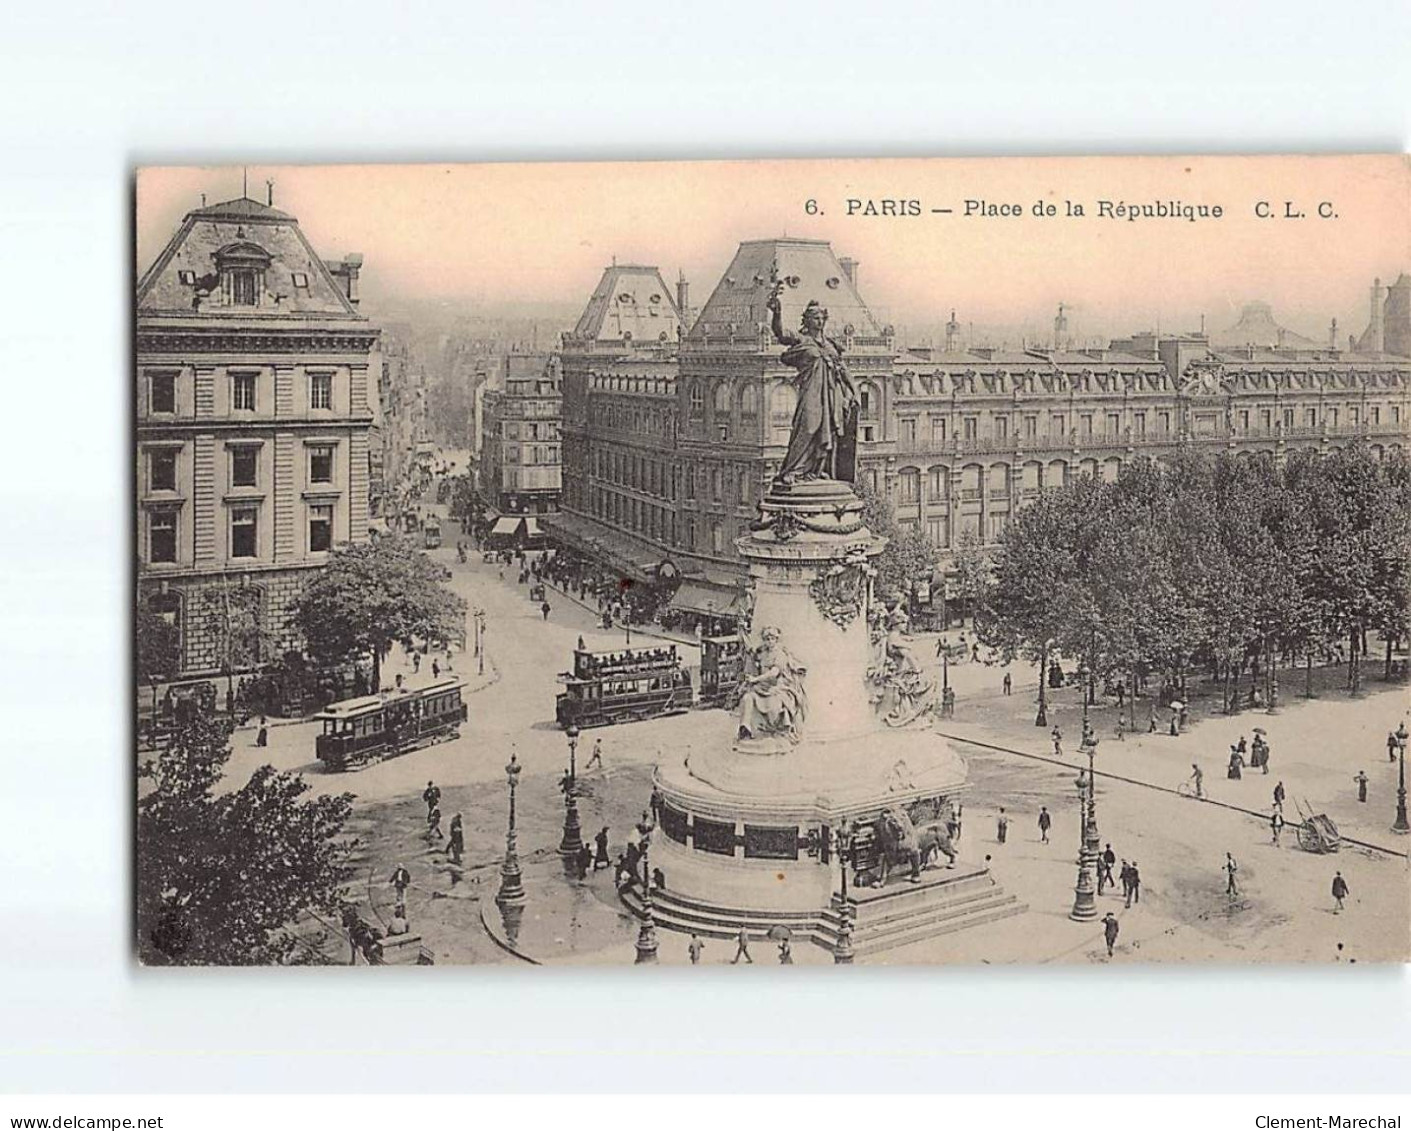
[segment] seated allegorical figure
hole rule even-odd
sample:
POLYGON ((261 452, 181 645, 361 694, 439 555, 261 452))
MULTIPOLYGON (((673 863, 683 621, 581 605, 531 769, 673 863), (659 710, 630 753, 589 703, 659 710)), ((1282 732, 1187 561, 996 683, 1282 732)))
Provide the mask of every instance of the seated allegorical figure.
POLYGON ((772 625, 761 629, 762 644, 752 653, 754 673, 744 679, 739 711, 738 738, 749 739, 781 735, 793 742, 799 742, 806 713, 807 703, 803 680, 806 670, 788 651, 781 642, 781 631, 772 625))

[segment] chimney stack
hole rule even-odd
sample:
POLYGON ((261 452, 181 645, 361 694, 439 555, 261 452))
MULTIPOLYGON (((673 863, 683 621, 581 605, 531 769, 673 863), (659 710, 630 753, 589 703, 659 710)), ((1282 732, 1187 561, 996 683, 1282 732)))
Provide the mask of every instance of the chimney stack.
POLYGON ((949 321, 946 325, 945 352, 950 353, 958 352, 960 327, 956 319, 956 311, 952 309, 949 321))
POLYGON ((1331 320, 1329 336, 1330 344, 1330 350, 1334 353, 1338 351, 1338 327, 1337 320, 1335 317, 1331 320))
POLYGON ((858 261, 850 257, 840 257, 839 263, 850 284, 856 289, 858 284, 858 261))
POLYGON ((684 275, 684 271, 678 271, 678 279, 676 285, 676 303, 680 319, 683 324, 689 322, 689 284, 684 275))

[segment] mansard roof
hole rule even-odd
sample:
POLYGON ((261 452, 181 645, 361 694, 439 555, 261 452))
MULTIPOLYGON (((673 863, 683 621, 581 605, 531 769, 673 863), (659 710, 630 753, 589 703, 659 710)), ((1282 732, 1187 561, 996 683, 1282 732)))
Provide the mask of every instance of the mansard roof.
POLYGON ((294 216, 255 201, 243 198, 193 210, 186 215, 180 227, 138 283, 136 299, 139 315, 210 318, 214 317, 267 318, 287 315, 363 319, 320 257, 313 251, 294 216), (259 264, 264 270, 264 294, 258 306, 223 306, 221 302, 217 258, 224 262, 259 264), (196 308, 195 302, 201 290, 208 294, 196 308))
POLYGON ((679 337, 682 316, 657 266, 614 264, 605 269, 570 337, 580 341, 638 343, 675 343, 679 337))
POLYGON ((884 332, 845 271, 827 240, 782 237, 742 242, 688 334, 686 340, 767 334, 771 315, 766 306, 775 278, 784 281, 780 313, 785 330, 793 332, 799 327, 803 310, 813 300, 828 308, 827 334, 839 339, 848 334, 864 338, 880 338, 884 332))

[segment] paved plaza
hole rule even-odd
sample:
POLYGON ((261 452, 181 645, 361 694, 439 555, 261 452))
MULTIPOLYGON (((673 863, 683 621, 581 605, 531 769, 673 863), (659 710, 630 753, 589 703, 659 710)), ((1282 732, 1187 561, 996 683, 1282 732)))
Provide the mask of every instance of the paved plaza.
MULTIPOLYGON (((1108 960, 1100 924, 1070 921, 1079 833, 1077 774, 1082 712, 1077 688, 1049 691, 1049 721, 1064 732, 1064 756, 1054 759, 1049 729, 1033 726, 1036 677, 1032 667, 1013 666, 1013 695, 1002 695, 1003 668, 980 661, 949 667, 958 710, 935 726, 970 763, 959 850, 962 861, 988 863, 996 879, 1029 908, 1024 914, 866 957, 868 963, 1315 962, 1398 960, 1407 957, 1411 891, 1405 840, 1391 833, 1397 767, 1386 759, 1386 735, 1407 713, 1406 687, 1368 679, 1366 696, 1354 701, 1344 692, 1340 668, 1317 672, 1318 698, 1303 699, 1303 673, 1285 673, 1280 713, 1206 714, 1218 696, 1193 696, 1191 727, 1181 737, 1141 733, 1117 740, 1115 702, 1090 712, 1098 746, 1097 818, 1102 842, 1141 870, 1140 902, 1127 909, 1118 888, 1098 898, 1099 916, 1111 910, 1121 925, 1115 956, 1108 960), (1299 808, 1331 816, 1347 840, 1335 856, 1301 851, 1295 833, 1299 808), (1264 726, 1273 752, 1268 775, 1247 769, 1239 782, 1224 777, 1229 746, 1264 726), (1275 848, 1268 825, 1274 784, 1284 782, 1288 825, 1275 848), (1203 767, 1206 801, 1178 794, 1194 762, 1203 767), (1239 897, 1227 897, 1223 865, 1227 851, 1239 861, 1239 897), (1352 892, 1338 915, 1329 886, 1340 870, 1352 892), (1042 805, 1054 816, 1049 845, 1041 843, 1035 818, 1042 805), (996 818, 1002 805, 1011 819, 1007 844, 996 841, 996 818), (1369 801, 1359 804, 1354 774, 1367 772, 1369 801)), ((407 907, 413 928, 439 963, 631 963, 638 924, 618 901, 609 868, 581 880, 566 876, 556 853, 564 813, 557 781, 569 764, 566 736, 553 720, 557 681, 580 634, 590 648, 622 647, 623 631, 602 632, 592 611, 552 588, 547 622, 511 570, 479 560, 457 563, 449 525, 447 545, 435 555, 452 569, 452 587, 487 616, 485 671, 471 650, 451 656, 456 674, 467 680, 469 716, 459 738, 348 774, 328 774, 312 755, 317 724, 292 721, 271 726, 269 748, 256 748, 251 726, 235 732, 228 780, 239 781, 264 762, 304 773, 313 790, 356 794, 351 830, 360 838, 355 895, 381 920, 391 916, 391 871, 403 862, 414 876, 407 907), (493 899, 504 849, 507 801, 504 767, 512 751, 524 769, 518 788, 519 849, 529 898, 510 953, 493 899), (443 790, 442 813, 463 815, 468 856, 453 867, 441 842, 427 842, 421 792, 430 779, 443 790)), ((585 840, 607 825, 614 858, 648 802, 651 768, 665 753, 729 743, 735 719, 723 710, 695 710, 684 715, 585 731, 579 743, 580 809, 585 840), (602 741, 604 769, 582 772, 597 740, 602 741)), ((686 964, 686 935, 659 931, 662 964, 686 964)), ((728 963, 734 943, 708 939, 703 965, 728 963)), ((799 966, 829 961, 826 952, 801 941, 794 949, 799 966)), ((413 682, 430 679, 429 660, 416 675, 395 655, 387 668, 413 682)), ((757 966, 776 964, 776 945, 762 940, 751 948, 757 966)), ((917 653, 933 656, 935 637, 917 636, 917 653)), ((694 645, 679 642, 686 664, 699 663, 694 645)))

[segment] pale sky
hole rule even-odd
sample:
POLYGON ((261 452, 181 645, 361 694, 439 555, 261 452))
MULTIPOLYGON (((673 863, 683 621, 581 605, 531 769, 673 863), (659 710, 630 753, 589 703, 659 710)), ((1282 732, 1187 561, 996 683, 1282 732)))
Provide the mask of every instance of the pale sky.
MULTIPOLYGON (((1388 283, 1411 267, 1411 175, 1403 156, 1362 157, 1068 158, 274 167, 249 167, 249 196, 263 201, 266 177, 275 180, 275 206, 296 215, 312 244, 325 257, 364 253, 364 286, 370 297, 463 300, 476 306, 506 302, 584 303, 610 260, 657 264, 670 282, 684 269, 697 307, 704 303, 741 240, 787 235, 829 239, 836 253, 860 260, 860 292, 884 322, 943 322, 953 306, 961 322, 1048 325, 1060 301, 1068 305, 1074 333, 1195 329, 1203 312, 1212 331, 1231 325, 1244 301, 1267 300, 1279 323, 1322 342, 1335 316, 1341 341, 1365 328, 1372 277, 1388 283), (1221 205, 1219 220, 1103 219, 1096 213, 1100 200, 1221 205), (919 200, 920 216, 846 216, 849 200, 919 200), (1018 218, 965 217, 967 199, 1020 206, 1018 218), (1289 200, 1304 219, 1258 218, 1254 208, 1262 199, 1279 218, 1289 200), (1057 217, 1034 217, 1038 200, 1057 205, 1057 217), (1066 217, 1065 200, 1082 203, 1086 217, 1066 217), (1325 200, 1336 218, 1316 216, 1325 200)), ((146 168, 137 173, 137 270, 145 270, 190 209, 241 195, 241 168, 146 168)))

